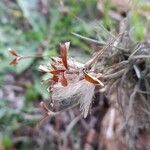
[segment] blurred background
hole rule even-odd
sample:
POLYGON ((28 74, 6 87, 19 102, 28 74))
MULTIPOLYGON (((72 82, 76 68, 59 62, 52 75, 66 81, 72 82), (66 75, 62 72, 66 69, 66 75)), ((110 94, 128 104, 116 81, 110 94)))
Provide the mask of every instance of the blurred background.
POLYGON ((42 117, 42 111, 39 105, 40 101, 48 101, 49 96, 46 85, 41 85, 41 80, 46 78, 43 74, 39 72, 38 67, 41 64, 45 64, 49 61, 49 57, 59 55, 59 43, 70 41, 71 45, 69 55, 80 62, 86 62, 92 55, 96 51, 106 44, 108 38, 121 32, 122 21, 125 17, 129 17, 130 33, 135 41, 141 41, 149 38, 150 5, 149 0, 93 0, 10 0, 1 0, 0 3, 0 150, 32 150, 36 149, 40 150, 71 149, 84 149, 88 150, 92 147, 94 149, 103 149, 103 144, 99 141, 100 123, 104 113, 108 106, 108 104, 102 104, 106 107, 100 108, 103 106, 98 99, 105 99, 104 96, 97 95, 93 104, 93 112, 84 120, 80 114, 79 108, 74 108, 55 117, 46 119, 39 128, 35 128, 38 120, 42 117), (39 56, 43 55, 47 57, 39 58, 32 58, 21 61, 18 65, 14 66, 8 65, 12 58, 7 48, 15 49, 20 54, 27 56, 39 56), (88 146, 89 140, 92 146, 88 146))

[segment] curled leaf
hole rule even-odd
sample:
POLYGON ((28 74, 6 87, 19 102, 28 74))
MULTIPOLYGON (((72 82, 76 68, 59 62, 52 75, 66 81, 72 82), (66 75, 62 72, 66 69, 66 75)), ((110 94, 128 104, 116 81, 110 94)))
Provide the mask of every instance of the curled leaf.
POLYGON ((86 80, 91 83, 96 84, 101 84, 99 85, 104 86, 104 84, 99 80, 95 77, 85 72, 85 70, 83 70, 84 75, 85 79, 86 80))
POLYGON ((14 65, 18 64, 22 57, 18 56, 20 57, 16 57, 9 63, 10 65, 14 65))
POLYGON ((7 50, 14 56, 18 57, 19 56, 16 51, 10 48, 7 50))
POLYGON ((22 57, 23 56, 19 56, 15 50, 9 49, 8 50, 14 57, 14 59, 8 64, 13 65, 14 65, 18 64, 22 57))
POLYGON ((60 48, 61 54, 62 62, 66 69, 68 69, 68 61, 67 63, 68 55, 68 51, 70 44, 70 42, 67 42, 63 44, 60 44, 60 48))

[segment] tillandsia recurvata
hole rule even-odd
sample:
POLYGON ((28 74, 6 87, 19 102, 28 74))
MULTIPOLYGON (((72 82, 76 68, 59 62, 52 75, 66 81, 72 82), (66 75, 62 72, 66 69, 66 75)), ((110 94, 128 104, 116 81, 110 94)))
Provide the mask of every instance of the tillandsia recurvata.
MULTIPOLYGON (((65 110, 73 107, 77 105, 80 105, 80 110, 85 118, 87 117, 95 91, 95 88, 98 84, 99 88, 104 86, 103 82, 98 79, 98 78, 102 74, 96 74, 91 66, 92 66, 98 57, 97 56, 92 59, 86 63, 84 64, 78 62, 68 57, 68 52, 70 44, 70 42, 67 42, 63 44, 60 44, 60 57, 52 57, 50 63, 46 65, 40 65, 39 67, 40 71, 51 74, 50 78, 46 80, 43 80, 42 83, 47 83, 49 84, 48 91, 49 92, 51 93, 50 104, 49 106, 47 105, 43 102, 40 103, 41 107, 44 109, 45 113, 44 118, 43 116, 42 120, 46 118, 48 116, 52 116, 57 114, 65 110)), ((15 57, 11 63, 9 64, 17 64, 20 60, 24 58, 24 57, 17 54, 14 50, 10 50, 11 54, 15 57)))

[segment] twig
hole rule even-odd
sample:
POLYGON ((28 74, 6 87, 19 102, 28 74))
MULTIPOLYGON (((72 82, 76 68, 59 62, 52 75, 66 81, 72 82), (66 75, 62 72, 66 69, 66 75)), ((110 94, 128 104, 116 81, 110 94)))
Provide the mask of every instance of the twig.
POLYGON ((103 25, 98 23, 98 24, 106 33, 114 38, 115 38, 115 35, 114 35, 107 30, 103 25))
MULTIPOLYGON (((129 68, 127 68, 125 69, 120 81, 120 87, 118 88, 117 97, 117 101, 120 106, 123 118, 125 119, 125 115, 122 103, 121 104, 121 99, 122 95, 121 94, 121 90, 123 87, 123 83, 125 79, 126 75, 129 70, 129 68), (120 99, 120 100, 119 101, 119 99, 120 99)), ((123 102, 123 97, 122 100, 123 102)), ((119 80, 119 79, 118 78, 118 80, 119 80)))
POLYGON ((72 129, 81 118, 81 115, 80 115, 76 117, 75 117, 67 127, 66 129, 65 136, 67 137, 71 131, 72 129))
POLYGON ((127 108, 128 112, 126 116, 126 124, 128 124, 129 118, 130 118, 132 109, 135 96, 137 92, 138 87, 136 85, 134 89, 134 90, 130 97, 128 109, 127 108))
POLYGON ((129 60, 132 56, 133 58, 134 53, 135 55, 137 51, 138 52, 140 46, 141 45, 137 44, 133 51, 133 53, 129 56, 129 60))
POLYGON ((108 79, 112 79, 120 77, 122 74, 123 76, 123 74, 125 71, 125 69, 123 69, 119 71, 108 75, 104 75, 99 78, 108 79))
MULTIPOLYGON (((107 46, 107 43, 98 41, 99 40, 92 39, 81 35, 73 32, 70 34, 72 34, 82 39, 93 43, 98 44, 101 46, 107 46)), ((120 50, 125 51, 125 49, 114 45, 112 44, 111 46, 120 50)), ((113 35, 114 40, 116 40, 114 37, 113 35)))
POLYGON ((114 38, 113 40, 112 40, 104 47, 91 59, 85 64, 85 68, 90 68, 96 61, 97 63, 97 61, 99 58, 105 51, 106 50, 110 47, 115 40, 114 38))
POLYGON ((40 56, 36 55, 38 56, 34 55, 36 56, 23 56, 22 59, 34 58, 38 58, 51 57, 48 55, 40 55, 42 56, 38 55, 40 56))
POLYGON ((111 108, 110 111, 110 118, 108 126, 106 133, 106 138, 109 139, 113 139, 114 133, 114 129, 113 131, 114 127, 115 119, 116 115, 115 108, 111 108))
POLYGON ((150 94, 150 92, 146 91, 138 90, 139 93, 148 94, 150 94))
POLYGON ((81 35, 73 32, 70 34, 72 34, 82 39, 93 43, 98 44, 102 46, 105 46, 107 44, 102 42, 86 37, 81 35))
POLYGON ((150 60, 150 55, 138 55, 130 57, 130 59, 136 59, 145 58, 149 58, 150 60))
POLYGON ((121 66, 126 65, 130 62, 127 60, 123 61, 122 61, 111 66, 105 68, 105 70, 108 70, 113 68, 117 69, 119 67, 123 67, 121 66))

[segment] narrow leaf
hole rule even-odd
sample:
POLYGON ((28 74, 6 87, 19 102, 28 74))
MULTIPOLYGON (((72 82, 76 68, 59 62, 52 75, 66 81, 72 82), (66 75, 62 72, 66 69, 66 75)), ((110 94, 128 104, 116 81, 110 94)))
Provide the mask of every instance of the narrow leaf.
POLYGON ((62 61, 64 66, 65 66, 66 69, 68 69, 68 61, 67 63, 68 55, 68 51, 70 44, 70 42, 67 42, 63 44, 60 44, 60 48, 62 61))
POLYGON ((101 84, 99 85, 104 86, 104 84, 99 80, 95 77, 94 77, 89 74, 85 72, 85 69, 83 72, 85 77, 85 81, 86 80, 91 83, 96 84, 101 84))
POLYGON ((8 64, 12 65, 16 65, 18 63, 16 58, 14 59, 8 64))

